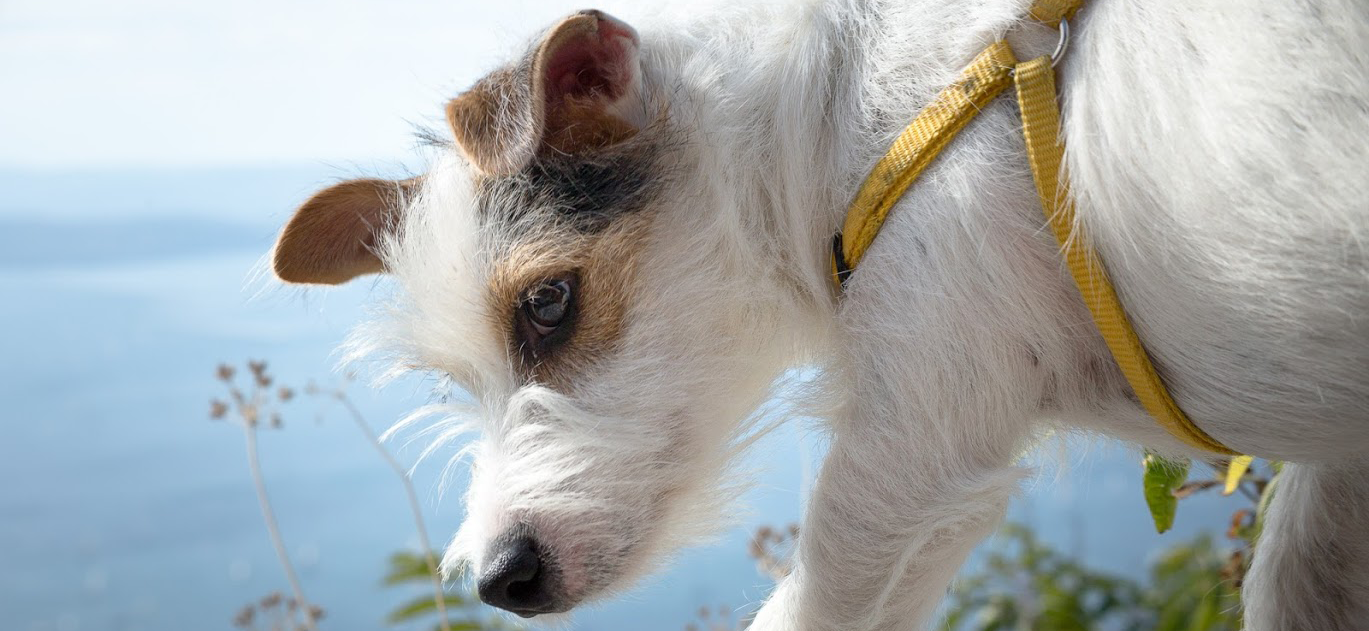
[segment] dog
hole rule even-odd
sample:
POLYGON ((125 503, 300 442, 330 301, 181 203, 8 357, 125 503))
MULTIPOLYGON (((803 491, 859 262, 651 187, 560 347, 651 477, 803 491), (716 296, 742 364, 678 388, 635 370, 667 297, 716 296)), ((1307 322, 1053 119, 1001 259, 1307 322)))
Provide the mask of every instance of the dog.
MULTIPOLYGON (((1027 18, 1029 0, 813 0, 785 5, 743 6, 641 31, 598 10, 575 12, 445 106, 451 135, 436 147, 427 173, 405 180, 352 179, 319 191, 288 220, 272 253, 275 274, 288 283, 335 284, 376 272, 393 279, 383 316, 357 330, 351 352, 389 354, 401 369, 433 371, 468 393, 477 420, 451 420, 447 432, 476 428, 467 518, 445 555, 446 570, 468 567, 485 602, 524 616, 560 614, 629 586, 674 551, 725 524, 739 490, 732 466, 756 436, 754 420, 790 369, 805 365, 817 375, 803 409, 825 421, 831 444, 804 517, 793 570, 760 608, 752 630, 894 630, 925 628, 966 555, 995 529, 1025 474, 1018 456, 1047 431, 1081 431, 1119 438, 1176 458, 1202 458, 1146 415, 1108 351, 1065 267, 1033 187, 1015 102, 1001 97, 985 108, 901 199, 844 291, 831 281, 831 243, 857 186, 897 135, 984 46, 1005 37, 1021 59, 1051 52, 1057 32, 1027 18)), ((1175 400, 1207 434, 1240 453, 1287 462, 1243 591, 1246 630, 1369 629, 1369 44, 1369 5, 1355 0, 1091 0, 1073 19, 1069 50, 1058 69, 1065 155, 1081 231, 1101 258, 1141 339, 1175 400)))

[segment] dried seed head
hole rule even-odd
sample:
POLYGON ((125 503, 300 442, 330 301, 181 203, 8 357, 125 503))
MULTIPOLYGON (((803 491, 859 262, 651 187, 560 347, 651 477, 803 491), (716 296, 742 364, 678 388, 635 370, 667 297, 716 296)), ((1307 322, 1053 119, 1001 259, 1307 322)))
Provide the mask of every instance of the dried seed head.
POLYGON ((277 396, 280 402, 287 402, 294 398, 295 393, 291 388, 282 386, 278 389, 277 396))
POLYGON ((281 417, 278 413, 272 413, 270 419, 270 427, 273 429, 280 429, 283 427, 283 423, 281 417))
POLYGON ((316 621, 322 620, 325 615, 325 611, 320 606, 314 605, 310 605, 307 614, 311 620, 316 621))
POLYGON ((215 400, 211 400, 210 414, 210 418, 214 420, 220 420, 225 416, 229 409, 228 404, 217 399, 215 400))
POLYGON ((216 377, 220 380, 226 382, 231 381, 235 373, 235 369, 231 365, 221 363, 217 368, 216 377))
POLYGON ((247 404, 240 407, 240 413, 245 423, 250 427, 254 427, 257 425, 259 418, 259 410, 255 405, 247 404))
POLYGON ((260 603, 260 607, 263 609, 271 609, 281 604, 283 597, 280 592, 272 592, 263 598, 260 603))
POLYGON ((233 626, 240 628, 247 628, 251 626, 255 615, 255 608, 250 604, 243 607, 235 616, 232 622, 233 626))
POLYGON ((765 552, 762 541, 757 538, 753 538, 748 544, 748 554, 751 558, 759 560, 765 556, 765 552))

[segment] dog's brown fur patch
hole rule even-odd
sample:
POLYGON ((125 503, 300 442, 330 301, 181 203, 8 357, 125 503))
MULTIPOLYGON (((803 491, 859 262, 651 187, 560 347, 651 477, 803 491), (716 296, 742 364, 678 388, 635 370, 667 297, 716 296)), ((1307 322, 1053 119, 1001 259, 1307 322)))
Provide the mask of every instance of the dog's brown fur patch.
POLYGON ((560 106, 547 111, 546 134, 544 141, 545 149, 565 154, 572 155, 614 145, 632 138, 639 130, 634 126, 603 111, 602 105, 573 97, 567 97, 560 106))
POLYGON ((515 364, 526 380, 566 390, 585 369, 617 349, 625 327, 628 310, 636 282, 636 267, 647 238, 649 222, 638 215, 616 221, 607 229, 595 234, 573 233, 514 246, 495 268, 488 285, 496 329, 505 332, 515 364), (548 352, 531 354, 520 339, 514 324, 528 290, 546 280, 569 275, 579 278, 575 294, 575 315, 570 336, 548 352))

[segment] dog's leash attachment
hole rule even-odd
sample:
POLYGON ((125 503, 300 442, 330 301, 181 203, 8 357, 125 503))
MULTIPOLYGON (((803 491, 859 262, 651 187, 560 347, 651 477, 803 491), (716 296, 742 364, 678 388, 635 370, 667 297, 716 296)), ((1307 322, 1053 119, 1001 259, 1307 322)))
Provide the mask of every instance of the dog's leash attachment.
POLYGON ((1033 179, 1049 225, 1058 240, 1072 276, 1109 349, 1143 407, 1167 431, 1188 446, 1231 457, 1238 454, 1208 435, 1187 417, 1171 397, 1130 322, 1100 260, 1076 225, 1075 207, 1062 166, 1063 150, 1054 68, 1067 52, 1070 38, 1068 19, 1082 6, 1083 0, 1038 0, 1030 9, 1031 18, 1060 30, 1055 52, 1020 63, 1004 40, 997 41, 975 57, 956 82, 944 89, 903 131, 863 183, 849 209, 841 232, 834 237, 832 273, 839 292, 843 290, 896 202, 964 126, 1010 84, 1015 86, 1033 179))
POLYGON ((1059 22, 1058 27, 1059 36, 1056 48, 1050 56, 1051 66, 1054 69, 1062 59, 1068 50, 1068 46, 1070 41, 1070 29, 1068 20, 1062 18, 1059 22))

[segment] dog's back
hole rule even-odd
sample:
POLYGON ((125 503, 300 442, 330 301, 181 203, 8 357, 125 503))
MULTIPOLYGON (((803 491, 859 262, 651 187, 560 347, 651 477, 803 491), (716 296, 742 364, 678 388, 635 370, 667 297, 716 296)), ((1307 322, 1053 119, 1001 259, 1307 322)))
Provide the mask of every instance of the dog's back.
POLYGON ((1292 460, 1325 460, 1361 451, 1369 436, 1369 262, 1369 66, 1369 5, 1351 0, 1268 2, 1103 0, 1091 3, 1077 21, 1075 39, 1062 74, 1068 159, 1081 220, 1105 260, 1137 328, 1182 407, 1210 433, 1238 449, 1292 460))

